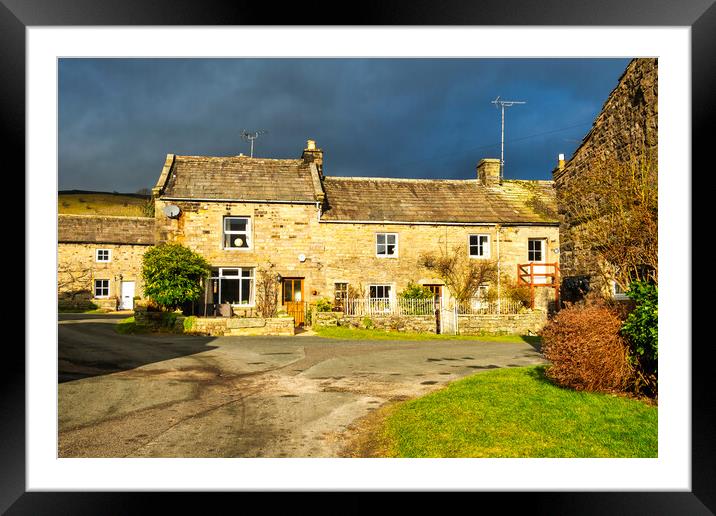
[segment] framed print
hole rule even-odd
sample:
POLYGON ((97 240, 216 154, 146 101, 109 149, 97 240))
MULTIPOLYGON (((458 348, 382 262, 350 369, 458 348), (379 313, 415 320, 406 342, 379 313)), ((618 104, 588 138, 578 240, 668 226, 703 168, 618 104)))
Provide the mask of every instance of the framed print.
MULTIPOLYGON (((716 8, 710 0, 693 0, 677 7, 652 1, 591 3, 530 2, 446 3, 439 9, 427 2, 363 8, 347 19, 317 5, 269 9, 251 4, 223 6, 192 2, 78 2, 0 0, 0 36, 5 148, 24 159, 26 222, 25 306, 26 350, 7 345, 2 395, 2 475, 0 509, 10 514, 101 513, 111 504, 124 513, 145 511, 147 498, 159 497, 167 507, 186 503, 172 491, 214 492, 219 491, 460 491, 524 507, 539 514, 670 513, 708 514, 716 510, 714 460, 714 409, 710 400, 708 340, 692 339, 691 228, 691 169, 710 169, 705 162, 714 109, 716 8), (302 59, 461 59, 516 58, 657 58, 659 62, 659 161, 662 166, 659 212, 659 255, 663 268, 662 355, 659 367, 665 386, 659 398, 658 457, 639 459, 492 459, 202 458, 178 453, 172 458, 144 458, 119 450, 116 456, 64 453, 58 446, 58 385, 79 378, 57 375, 56 269, 49 266, 57 251, 57 185, 60 130, 58 99, 60 61, 91 59, 104 60, 177 60, 239 58, 280 62, 302 59), (135 491, 156 491, 133 497, 135 491)), ((261 216, 222 207, 211 227, 220 237, 206 244, 209 256, 230 256, 230 262, 214 261, 208 282, 202 284, 203 308, 233 313, 259 310, 262 270, 245 257, 261 246, 261 216)), ((318 313, 305 309, 306 299, 329 298, 349 310, 353 280, 345 271, 325 272, 325 293, 302 268, 318 261, 310 249, 291 247, 291 267, 271 274, 278 286, 279 310, 302 324, 318 313)), ((200 195, 183 185, 174 165, 198 166, 191 156, 168 156, 155 192, 168 228, 189 209, 204 210, 211 200, 227 201, 232 184, 207 195, 213 186, 203 184, 200 195)), ((272 199, 255 176, 243 176, 245 188, 257 188, 250 202, 264 200, 277 206, 286 199, 306 210, 314 209, 315 199, 301 193, 323 181, 321 141, 308 140, 301 155, 307 176, 296 173, 292 184, 272 186, 285 197, 272 199)), ((139 276, 91 273, 90 295, 95 304, 115 302, 119 310, 139 307, 143 285, 139 276)), ((409 238, 392 226, 370 228, 364 244, 371 258, 388 268, 411 253, 409 238)), ((500 255, 510 243, 488 228, 472 228, 460 237, 476 264, 500 255)), ((365 305, 386 313, 396 305, 400 284, 376 272, 365 280, 365 305)), ((522 260, 547 277, 554 246, 550 235, 531 230, 522 260)), ((93 270, 113 270, 122 263, 122 248, 110 239, 88 248, 93 270)), ((423 279, 429 311, 445 298, 447 289, 432 277, 423 279)), ((243 127, 246 155, 261 151, 263 127, 243 127)), ((480 162, 475 177, 487 183, 505 159, 480 162)), ((76 82, 100 80, 87 69, 74 75, 76 82)), ((266 352, 252 363, 284 359, 283 354, 266 352)), ((126 231, 139 235, 133 246, 143 246, 141 222, 126 231)), ((440 329, 450 331, 449 313, 439 311, 440 329)), ((169 72, 161 88, 180 88, 169 72)), ((192 106, 167 107, 167 119, 192 106)), ((360 508, 365 498, 352 493, 350 500, 360 508)), ((196 230, 197 240, 207 239, 207 228, 196 230)), ((367 221, 358 216, 335 223, 367 221)), ((381 216, 381 222, 395 222, 395 217, 381 216)), ((95 377, 116 372, 96 370, 95 377)), ((112 173, 132 175, 121 167, 112 173)), ((561 81, 559 75, 542 81, 561 81)), ((127 95, 138 94, 127 85, 127 95)))

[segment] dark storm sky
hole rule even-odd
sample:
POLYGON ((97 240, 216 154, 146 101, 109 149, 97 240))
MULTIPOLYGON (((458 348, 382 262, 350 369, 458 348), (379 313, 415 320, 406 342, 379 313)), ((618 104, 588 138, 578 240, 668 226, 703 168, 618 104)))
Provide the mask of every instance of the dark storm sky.
POLYGON ((256 142, 255 157, 298 158, 308 138, 315 139, 325 154, 324 172, 328 175, 434 178, 474 178, 476 163, 483 157, 500 157, 500 113, 491 102, 498 95, 507 100, 527 100, 527 104, 506 109, 505 178, 550 179, 559 152, 571 156, 630 60, 626 59, 61 59, 59 65, 59 188, 128 192, 155 185, 167 153, 223 156, 249 153, 249 145, 240 138, 241 129, 269 131, 256 142))

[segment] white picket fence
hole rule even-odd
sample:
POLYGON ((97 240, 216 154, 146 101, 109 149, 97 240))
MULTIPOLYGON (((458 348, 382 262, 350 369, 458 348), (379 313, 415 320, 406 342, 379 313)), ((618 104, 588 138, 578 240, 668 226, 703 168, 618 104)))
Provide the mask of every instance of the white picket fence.
POLYGON ((378 298, 369 298, 365 299, 348 299, 343 302, 346 315, 364 316, 367 315, 434 315, 437 305, 433 299, 378 298))
POLYGON ((467 301, 462 302, 458 304, 457 308, 460 315, 494 315, 499 314, 506 315, 520 313, 526 309, 521 302, 506 298, 493 301, 489 301, 479 298, 474 298, 467 301))
POLYGON ((380 298, 350 299, 344 300, 343 305, 346 315, 353 316, 392 315, 435 315, 437 309, 454 310, 460 315, 498 314, 517 314, 524 310, 524 304, 510 299, 502 299, 498 301, 486 301, 480 298, 476 298, 456 304, 453 301, 442 307, 434 299, 407 299, 398 297, 394 299, 390 298, 380 298))

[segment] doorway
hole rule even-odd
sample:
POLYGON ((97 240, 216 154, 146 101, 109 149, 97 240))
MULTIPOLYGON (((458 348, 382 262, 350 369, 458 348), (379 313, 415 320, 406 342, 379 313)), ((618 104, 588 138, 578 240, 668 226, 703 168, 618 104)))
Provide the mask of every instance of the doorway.
POLYGON ((121 281, 121 291, 120 310, 133 310, 135 290, 135 281, 121 281))
POLYGON ((293 316, 296 328, 297 327, 305 324, 305 309, 304 294, 303 290, 304 286, 304 278, 282 278, 282 305, 285 306, 288 315, 293 316))

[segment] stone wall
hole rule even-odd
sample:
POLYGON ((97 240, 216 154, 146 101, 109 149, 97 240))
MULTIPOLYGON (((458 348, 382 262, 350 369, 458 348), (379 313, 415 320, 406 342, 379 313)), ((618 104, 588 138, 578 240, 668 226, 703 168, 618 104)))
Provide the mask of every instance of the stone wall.
MULTIPOLYGON (((455 226, 395 224, 352 224, 319 222, 317 206, 305 204, 274 204, 164 201, 160 197, 156 202, 157 240, 181 243, 200 253, 215 267, 258 267, 273 264, 272 272, 288 278, 304 278, 304 301, 313 302, 321 298, 335 299, 335 283, 346 282, 367 292, 368 285, 377 283, 392 285, 394 294, 405 288, 409 281, 437 284, 443 283, 418 267, 418 257, 425 252, 438 252, 446 247, 462 246, 467 250, 469 234, 490 234, 490 257, 497 258, 497 230, 495 226, 455 226), (222 232, 223 216, 251 216, 251 247, 246 250, 227 250, 222 248, 222 232), (398 256, 394 258, 377 258, 375 246, 376 232, 393 232, 399 235, 398 256), (163 206, 176 203, 182 211, 178 218, 170 219, 163 214, 163 206)), ((557 226, 509 226, 500 228, 501 271, 516 280, 516 264, 527 262, 528 238, 543 238, 547 240, 546 262, 558 262, 559 232, 557 226)), ((541 289, 537 299, 540 307, 553 297, 551 289, 541 289)))
POLYGON ((141 274, 143 253, 150 247, 143 245, 135 245, 96 243, 68 243, 58 242, 58 306, 65 308, 87 308, 92 303, 100 307, 113 310, 117 308, 120 294, 122 281, 135 281, 135 297, 142 297, 143 282, 141 274), (94 298, 94 279, 109 279, 109 296, 105 298, 94 298), (96 249, 108 249, 111 253, 109 262, 96 262, 96 249))
POLYGON ((632 61, 627 67, 618 84, 609 96, 588 134, 563 169, 554 171, 555 186, 562 220, 560 228, 560 260, 563 277, 590 275, 596 272, 598 266, 593 255, 574 236, 572 231, 573 221, 566 218, 560 192, 563 186, 583 171, 614 160, 624 162, 634 158, 646 156, 656 164, 658 157, 658 60, 638 58, 632 61))
POLYGON ((515 334, 519 335, 536 334, 545 326, 548 320, 547 312, 538 310, 519 314, 507 315, 458 315, 458 330, 460 335, 501 334, 515 334))
MULTIPOLYGON (((548 320, 547 311, 535 310, 519 314, 503 315, 458 315, 458 331, 462 335, 501 334, 515 334, 522 335, 531 333, 536 334, 544 327, 548 320)), ((342 326, 362 328, 367 328, 365 323, 369 321, 370 327, 383 330, 436 333, 436 320, 434 316, 372 316, 367 318, 358 316, 345 316, 343 312, 318 312, 313 314, 314 327, 331 327, 342 326)))
POLYGON ((294 335, 295 331, 293 317, 267 318, 220 318, 222 317, 211 318, 197 317, 194 320, 191 332, 204 333, 214 336, 247 336, 266 335, 283 336, 294 335))

